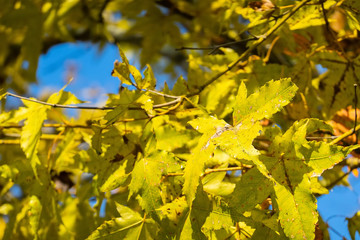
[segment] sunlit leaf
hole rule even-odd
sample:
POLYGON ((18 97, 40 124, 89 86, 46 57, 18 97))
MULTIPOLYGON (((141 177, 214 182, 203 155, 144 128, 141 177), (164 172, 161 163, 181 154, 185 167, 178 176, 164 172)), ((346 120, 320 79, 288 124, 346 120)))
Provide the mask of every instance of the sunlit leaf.
POLYGON ((40 223, 40 219, 42 210, 42 206, 40 201, 38 197, 34 195, 30 197, 29 202, 29 220, 31 229, 35 237, 35 239, 39 239, 38 231, 40 223))
POLYGON ((47 117, 48 106, 41 105, 39 104, 33 103, 28 105, 29 107, 27 115, 27 120, 25 121, 20 140, 21 147, 25 153, 26 157, 30 162, 34 172, 36 176, 37 174, 36 166, 41 164, 39 158, 37 154, 38 152, 38 148, 40 137, 42 133, 41 131, 42 125, 44 121, 47 117))
POLYGON ((160 183, 162 175, 164 175, 168 172, 174 170, 179 166, 171 155, 164 152, 156 152, 152 154, 137 161, 131 175, 132 179, 130 185, 129 184, 130 193, 129 197, 133 195, 139 194, 137 198, 138 198, 140 204, 145 211, 155 219, 159 217, 155 214, 155 210, 159 208, 162 204, 162 201, 160 189, 160 183))
POLYGON ((99 227, 87 238, 88 240, 103 239, 109 240, 122 239, 155 239, 156 230, 156 226, 152 220, 143 218, 136 212, 127 207, 117 204, 117 209, 121 217, 113 219, 106 221, 99 227))
POLYGON ((279 209, 279 219, 282 226, 287 237, 293 239, 314 239, 315 225, 318 219, 318 214, 316 210, 316 199, 312 194, 310 190, 310 183, 309 179, 305 177, 292 194, 289 189, 282 185, 278 184, 274 186, 275 191, 278 205, 279 209))
POLYGON ((265 85, 260 88, 259 91, 252 94, 247 98, 246 97, 247 93, 244 84, 242 83, 239 90, 235 106, 233 115, 234 121, 234 125, 237 125, 242 122, 254 122, 260 120, 264 118, 269 118, 275 113, 279 111, 283 106, 287 105, 294 96, 297 89, 296 85, 291 82, 291 79, 282 79, 277 81, 270 81, 265 85))

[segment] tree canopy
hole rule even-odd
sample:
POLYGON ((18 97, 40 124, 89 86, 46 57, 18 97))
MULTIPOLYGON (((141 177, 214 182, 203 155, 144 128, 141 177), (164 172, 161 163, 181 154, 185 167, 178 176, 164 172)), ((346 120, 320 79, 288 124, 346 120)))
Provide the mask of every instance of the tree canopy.
MULTIPOLYGON (((0 233, 3 239, 329 239, 329 227, 318 213, 316 197, 326 194, 337 184, 348 186, 347 178, 351 173, 357 176, 360 165, 357 131, 357 86, 360 82, 360 48, 358 35, 360 30, 360 2, 353 0, 237 0, 153 0, 63 0, 0 0, 0 94, 2 103, 0 121, 0 233), (112 76, 119 81, 118 94, 109 94, 106 104, 101 107, 87 105, 64 87, 44 100, 26 96, 29 84, 35 82, 39 56, 57 44, 78 41, 95 42, 101 48, 110 42, 119 46, 119 59, 114 64, 112 76), (22 99, 23 105, 13 109, 5 108, 5 102, 12 97, 22 99), (131 50, 140 53, 138 69, 126 57, 131 50), (157 80, 157 73, 170 72, 175 78, 163 84, 157 80), (76 119, 65 114, 67 108, 79 109, 76 119), (9 190, 14 186, 19 186, 23 196, 15 197, 9 190), (95 199, 95 205, 89 204, 89 199, 95 199)), ((346 219, 352 240, 360 229, 360 218, 358 213, 346 219)))

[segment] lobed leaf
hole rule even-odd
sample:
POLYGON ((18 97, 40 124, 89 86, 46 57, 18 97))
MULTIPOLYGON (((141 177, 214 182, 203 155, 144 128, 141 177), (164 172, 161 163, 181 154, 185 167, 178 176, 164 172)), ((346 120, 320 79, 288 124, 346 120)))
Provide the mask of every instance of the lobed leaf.
POLYGON ((234 219, 239 215, 254 208, 258 204, 265 200, 270 194, 273 190, 273 183, 259 172, 259 170, 255 168, 252 168, 244 174, 241 177, 240 181, 236 183, 235 189, 231 195, 230 194, 229 206, 234 219))
POLYGON ((29 107, 27 114, 27 119, 24 123, 24 127, 22 129, 22 133, 20 139, 20 144, 27 158, 30 162, 36 177, 37 173, 36 166, 41 163, 37 154, 38 150, 37 148, 39 144, 41 134, 41 130, 43 122, 47 119, 47 112, 50 107, 34 103, 27 103, 29 107))
POLYGON ((234 126, 242 122, 253 123, 264 118, 269 118, 275 113, 279 111, 283 106, 287 105, 294 96, 298 88, 293 84, 289 78, 285 78, 277 81, 272 80, 268 82, 257 91, 246 98, 247 92, 244 83, 240 85, 236 101, 234 108, 233 117, 234 126))
POLYGON ((312 194, 310 190, 310 182, 309 178, 305 177, 299 185, 294 191, 294 194, 287 188, 283 185, 277 183, 274 187, 276 196, 276 200, 279 208, 279 219, 282 226, 287 237, 291 239, 315 239, 315 225, 318 220, 318 214, 316 210, 316 199, 312 194))
POLYGON ((147 214, 149 214, 154 220, 159 220, 156 210, 162 205, 162 200, 160 191, 160 187, 161 177, 178 166, 173 157, 173 156, 165 152, 156 152, 137 161, 131 174, 132 178, 129 187, 130 190, 129 197, 139 194, 137 198, 140 204, 147 214))
POLYGON ((156 233, 156 226, 152 220, 142 218, 138 213, 123 205, 117 204, 117 209, 121 217, 116 218, 106 221, 95 230, 87 239, 88 240, 102 239, 103 240, 128 239, 155 239, 156 233))

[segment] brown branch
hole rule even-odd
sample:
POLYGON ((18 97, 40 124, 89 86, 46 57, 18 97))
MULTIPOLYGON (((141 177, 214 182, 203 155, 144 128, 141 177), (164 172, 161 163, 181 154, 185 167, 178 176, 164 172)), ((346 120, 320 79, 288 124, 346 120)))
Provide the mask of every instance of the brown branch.
POLYGON ((347 176, 354 170, 360 167, 360 164, 359 164, 352 166, 349 171, 345 173, 341 176, 325 187, 325 188, 329 189, 328 190, 332 188, 337 184, 343 179, 347 176))
POLYGON ((230 42, 213 46, 211 47, 183 47, 174 49, 177 51, 186 50, 212 50, 207 54, 210 55, 212 54, 220 48, 223 47, 230 46, 246 42, 251 41, 257 40, 259 38, 255 36, 252 38, 244 39, 237 41, 230 42))

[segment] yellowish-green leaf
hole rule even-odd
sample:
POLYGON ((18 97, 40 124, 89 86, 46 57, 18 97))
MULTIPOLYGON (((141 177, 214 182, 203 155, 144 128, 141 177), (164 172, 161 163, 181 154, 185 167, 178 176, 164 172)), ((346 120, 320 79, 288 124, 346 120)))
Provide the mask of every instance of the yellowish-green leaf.
POLYGON ((91 140, 93 150, 94 148, 98 154, 101 154, 102 152, 102 146, 101 141, 102 143, 102 138, 101 134, 103 129, 101 127, 94 125, 92 125, 92 129, 94 132, 94 134, 91 140))
POLYGON ((129 187, 130 191, 129 198, 138 194, 137 198, 139 202, 142 207, 153 219, 158 220, 158 217, 155 211, 157 209, 162 205, 162 200, 161 196, 160 187, 161 177, 169 172, 176 170, 181 167, 175 162, 173 156, 165 152, 155 152, 148 156, 137 161, 131 175, 132 179, 129 187))
POLYGON ((34 195, 32 195, 29 200, 29 214, 28 212, 29 217, 29 221, 31 230, 34 236, 34 239, 39 239, 38 231, 39 227, 41 214, 42 210, 42 205, 38 197, 34 195))
POLYGON ((252 168, 243 175, 242 176, 239 182, 237 182, 234 191, 230 196, 229 205, 231 209, 232 214, 234 217, 252 209, 258 204, 265 200, 273 190, 272 182, 260 173, 256 168, 252 168))
POLYGON ((106 240, 129 239, 155 239, 156 233, 156 226, 154 222, 150 219, 145 219, 140 216, 140 214, 123 205, 117 204, 117 209, 121 217, 116 218, 106 221, 91 234, 86 240, 93 240, 97 239, 106 240))
POLYGON ((211 143, 211 133, 216 132, 211 130, 210 134, 204 134, 200 139, 198 145, 194 150, 189 161, 187 163, 185 170, 184 178, 185 180, 183 189, 183 193, 186 195, 188 204, 190 207, 192 204, 193 199, 194 201, 196 191, 199 185, 200 176, 203 172, 204 168, 204 164, 207 159, 210 158, 215 148, 214 144, 211 143))
POLYGON ((41 163, 37 154, 38 150, 37 148, 39 144, 40 137, 42 133, 41 131, 42 125, 44 121, 47 117, 47 112, 50 107, 34 103, 27 103, 29 108, 28 110, 27 119, 24 124, 24 127, 22 128, 22 132, 20 140, 20 144, 27 158, 30 162, 36 177, 37 173, 36 166, 41 163))
POLYGON ((126 169, 128 164, 128 160, 123 160, 122 164, 113 172, 110 175, 106 176, 105 175, 102 177, 106 178, 100 187, 100 191, 103 192, 107 192, 117 188, 123 184, 127 180, 130 173, 127 173, 126 169))
POLYGON ((47 102, 53 104, 63 104, 61 105, 77 104, 84 103, 84 101, 79 100, 73 93, 61 90, 57 93, 54 93, 48 98, 47 102))
POLYGON ((356 212, 351 218, 346 218, 346 219, 348 222, 348 229, 352 240, 355 240, 356 238, 356 233, 357 231, 360 235, 360 212, 356 212))
POLYGON ((206 235, 209 240, 213 236, 217 236, 217 238, 225 239, 232 234, 235 224, 232 218, 230 213, 230 209, 225 203, 221 201, 220 203, 214 203, 213 206, 212 210, 206 220, 202 227, 202 232, 206 235))
POLYGON ((201 229, 211 211, 211 203, 206 193, 202 190, 202 186, 198 185, 193 203, 191 207, 182 229, 180 236, 180 240, 186 240, 199 239, 197 240, 207 239, 201 229))
POLYGON ((275 113, 279 111, 283 106, 287 105, 294 96, 297 89, 296 85, 291 82, 291 79, 287 78, 285 79, 281 79, 277 81, 270 81, 259 89, 259 91, 252 94, 247 98, 245 100, 246 91, 243 82, 240 86, 235 106, 234 107, 233 120, 234 118, 234 126, 242 122, 251 122, 253 123, 264 118, 269 118, 275 113))
POLYGON ((152 90, 155 89, 156 85, 156 79, 152 70, 151 66, 148 64, 147 63, 147 67, 144 72, 144 76, 143 84, 140 86, 139 87, 143 89, 148 89, 152 90))
POLYGON ((282 226, 287 237, 291 239, 299 240, 306 239, 315 239, 315 225, 318 220, 318 214, 316 208, 316 199, 312 194, 310 190, 310 182, 309 178, 305 177, 295 190, 293 195, 287 187, 277 183, 274 187, 276 195, 276 199, 279 209, 279 219, 282 226))

